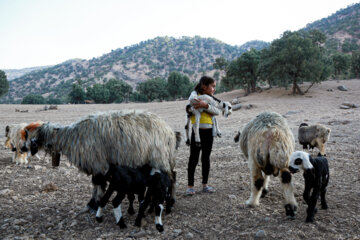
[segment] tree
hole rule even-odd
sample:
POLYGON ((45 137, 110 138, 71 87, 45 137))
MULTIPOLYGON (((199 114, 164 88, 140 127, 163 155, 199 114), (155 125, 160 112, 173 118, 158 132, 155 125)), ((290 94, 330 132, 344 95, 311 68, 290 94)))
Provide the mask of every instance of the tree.
POLYGON ((69 102, 75 104, 84 103, 84 102, 86 95, 85 91, 83 90, 81 85, 79 84, 73 84, 72 86, 72 90, 70 92, 68 96, 69 98, 69 102))
POLYGON ((228 62, 225 58, 221 57, 215 59, 215 63, 213 64, 213 68, 216 69, 224 71, 226 71, 226 69, 229 63, 228 62))
POLYGON ((175 99, 179 97, 187 97, 190 93, 192 89, 192 86, 189 79, 186 75, 183 75, 178 72, 171 72, 168 78, 167 83, 167 87, 168 93, 171 98, 175 99))
POLYGON ((0 70, 0 98, 7 93, 9 88, 9 84, 7 80, 7 77, 4 71, 0 70))
POLYGON ((87 93, 86 94, 87 98, 91 99, 95 101, 95 103, 108 103, 110 95, 110 91, 102 84, 94 84, 92 87, 88 87, 87 89, 87 93))
POLYGON ((335 76, 339 76, 341 74, 345 72, 349 69, 350 65, 350 57, 349 57, 346 55, 339 53, 337 53, 331 57, 333 62, 334 72, 335 76))
POLYGON ((109 91, 109 95, 108 102, 111 103, 113 102, 120 103, 124 101, 128 101, 131 94, 133 90, 131 86, 124 81, 122 81, 114 79, 110 79, 105 85, 105 86, 109 91))
POLYGON ((139 84, 136 89, 140 94, 145 96, 147 101, 152 101, 156 99, 162 100, 167 99, 168 95, 167 88, 167 83, 165 79, 159 78, 153 78, 139 84))
POLYGON ((360 51, 355 51, 352 54, 351 63, 351 67, 352 73, 356 76, 354 77, 359 78, 360 76, 360 51))
POLYGON ((22 100, 21 104, 45 104, 46 102, 44 98, 40 95, 34 94, 30 94, 26 96, 22 99, 22 100))
POLYGON ((276 79, 276 84, 287 88, 289 84, 292 84, 292 94, 303 94, 298 84, 307 81, 311 82, 313 84, 324 80, 328 77, 325 70, 324 57, 324 49, 321 47, 324 42, 325 37, 324 34, 317 30, 313 30, 309 32, 302 31, 292 32, 288 31, 284 32, 281 38, 273 41, 270 46, 268 54, 266 54, 268 58, 264 59, 267 65, 273 67, 261 69, 267 74, 270 75, 272 80, 276 79))
POLYGON ((251 49, 250 51, 244 53, 237 59, 231 63, 226 74, 227 81, 234 81, 234 85, 245 89, 247 95, 251 93, 251 92, 255 92, 257 81, 259 78, 259 70, 258 72, 260 61, 260 52, 255 49, 251 49))

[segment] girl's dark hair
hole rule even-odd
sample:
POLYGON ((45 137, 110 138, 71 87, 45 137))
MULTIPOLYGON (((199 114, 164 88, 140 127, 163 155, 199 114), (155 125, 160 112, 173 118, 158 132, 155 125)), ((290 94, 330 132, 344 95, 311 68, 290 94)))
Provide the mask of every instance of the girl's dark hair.
POLYGON ((215 80, 211 77, 207 76, 203 76, 199 81, 199 82, 195 87, 194 89, 197 93, 202 94, 203 94, 202 84, 203 85, 207 86, 215 82, 215 80))

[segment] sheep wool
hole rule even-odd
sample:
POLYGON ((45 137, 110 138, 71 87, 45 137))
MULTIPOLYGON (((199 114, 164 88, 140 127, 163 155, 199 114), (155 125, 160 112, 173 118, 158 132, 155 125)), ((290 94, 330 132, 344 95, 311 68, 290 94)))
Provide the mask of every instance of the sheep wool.
POLYGON ((295 141, 292 133, 285 118, 277 113, 271 112, 263 112, 244 126, 235 137, 235 142, 240 141, 240 147, 245 156, 248 160, 248 164, 251 176, 251 195, 246 204, 250 206, 255 206, 259 205, 260 196, 264 197, 268 192, 268 184, 271 173, 275 176, 280 174, 283 191, 285 199, 286 216, 294 217, 297 206, 293 191, 293 187, 291 179, 291 175, 288 169, 290 156, 294 149, 295 141))

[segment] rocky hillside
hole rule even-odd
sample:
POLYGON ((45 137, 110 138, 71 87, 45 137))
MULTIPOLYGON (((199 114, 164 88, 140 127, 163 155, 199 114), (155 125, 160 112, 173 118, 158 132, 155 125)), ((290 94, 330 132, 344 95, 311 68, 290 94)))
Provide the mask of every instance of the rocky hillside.
POLYGON ((40 94, 47 98, 49 96, 60 97, 67 94, 70 90, 72 85, 77 79, 81 79, 85 87, 90 86, 95 83, 101 83, 113 78, 123 80, 134 87, 139 82, 156 77, 161 77, 166 78, 173 70, 188 75, 191 80, 196 80, 202 73, 215 74, 212 66, 216 58, 221 57, 231 60, 239 56, 252 47, 259 49, 266 47, 268 43, 261 41, 251 41, 242 46, 232 46, 211 38, 202 38, 197 36, 192 38, 190 37, 175 38, 169 37, 159 37, 149 40, 121 49, 117 49, 98 58, 94 58, 90 60, 74 59, 45 69, 34 71, 14 80, 10 82, 10 89, 8 95, 3 98, 1 102, 10 103, 19 102, 23 96, 30 94, 40 94))
POLYGON ((24 75, 33 71, 39 70, 51 67, 52 66, 41 66, 39 67, 34 67, 19 69, 2 69, 6 74, 8 82, 9 81, 11 81, 24 75))
POLYGON ((339 10, 334 14, 326 18, 317 21, 306 26, 305 30, 318 29, 325 33, 327 36, 326 48, 330 51, 340 51, 346 53, 348 53, 359 49, 360 43, 360 3, 359 3, 348 6, 347 8, 339 10))

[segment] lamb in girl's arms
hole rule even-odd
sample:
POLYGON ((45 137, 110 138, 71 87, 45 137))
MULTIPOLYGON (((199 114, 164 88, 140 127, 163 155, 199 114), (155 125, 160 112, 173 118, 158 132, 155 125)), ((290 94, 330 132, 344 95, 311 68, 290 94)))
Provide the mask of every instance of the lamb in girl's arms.
MULTIPOLYGON (((197 146, 201 146, 200 139, 199 131, 200 117, 202 112, 207 109, 202 108, 196 109, 192 106, 197 100, 201 100, 207 102, 210 107, 215 107, 222 110, 223 115, 227 118, 232 112, 232 107, 230 103, 222 101, 213 96, 208 95, 206 94, 200 95, 194 90, 190 95, 189 99, 190 103, 186 106, 187 118, 187 122, 185 126, 186 136, 186 144, 190 146, 190 132, 189 134, 190 128, 190 119, 192 115, 195 115, 195 122, 193 126, 195 135, 195 141, 197 146)), ((212 117, 213 127, 213 136, 221 137, 221 133, 215 116, 212 117)))

